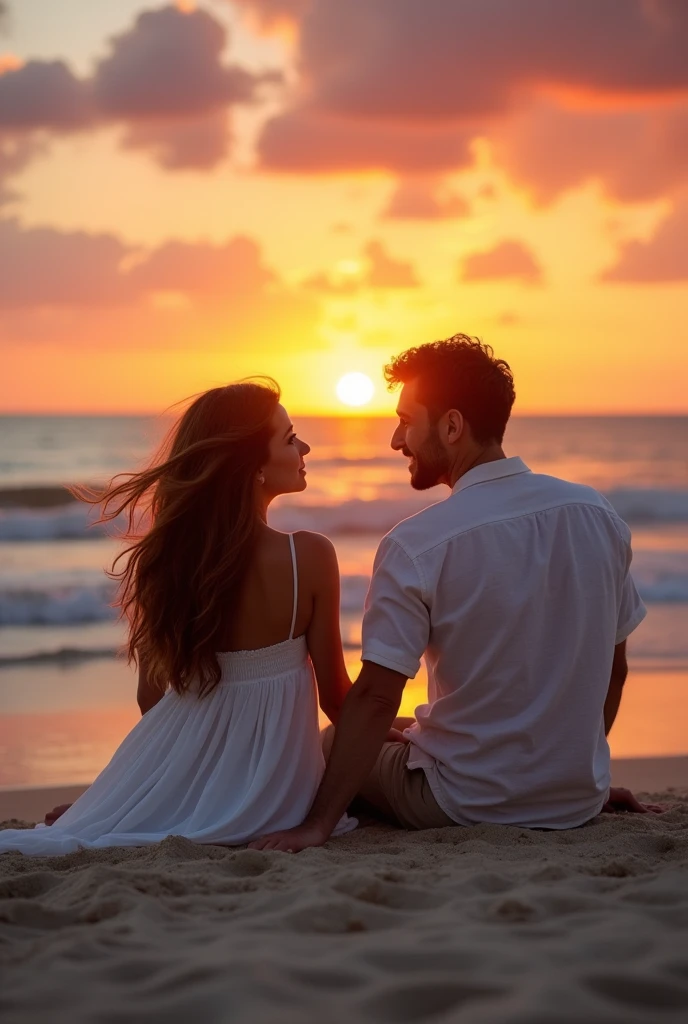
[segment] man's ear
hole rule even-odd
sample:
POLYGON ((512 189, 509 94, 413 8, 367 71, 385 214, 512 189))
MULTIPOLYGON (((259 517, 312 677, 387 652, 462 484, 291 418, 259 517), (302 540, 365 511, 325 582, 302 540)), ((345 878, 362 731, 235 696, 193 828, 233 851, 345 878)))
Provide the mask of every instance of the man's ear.
POLYGON ((452 409, 446 415, 446 440, 448 444, 453 444, 458 442, 464 434, 465 422, 463 415, 458 410, 452 409))

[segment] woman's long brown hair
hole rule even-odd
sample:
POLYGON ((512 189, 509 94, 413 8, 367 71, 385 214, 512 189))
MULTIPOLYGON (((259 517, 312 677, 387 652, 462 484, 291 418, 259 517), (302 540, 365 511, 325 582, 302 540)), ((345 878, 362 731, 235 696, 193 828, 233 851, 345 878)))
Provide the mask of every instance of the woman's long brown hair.
POLYGON ((77 497, 102 509, 100 522, 111 521, 125 513, 128 524, 124 538, 130 543, 114 562, 110 576, 120 583, 116 604, 129 622, 127 657, 145 667, 149 683, 163 692, 169 683, 179 694, 191 690, 202 695, 214 689, 221 677, 216 644, 221 628, 231 621, 253 553, 259 520, 255 503, 255 480, 261 465, 267 460, 272 418, 280 398, 279 386, 268 377, 212 389, 195 399, 169 434, 150 467, 140 472, 117 475, 102 493, 85 487, 72 488, 77 497), (119 560, 124 560, 124 568, 116 572, 119 560))

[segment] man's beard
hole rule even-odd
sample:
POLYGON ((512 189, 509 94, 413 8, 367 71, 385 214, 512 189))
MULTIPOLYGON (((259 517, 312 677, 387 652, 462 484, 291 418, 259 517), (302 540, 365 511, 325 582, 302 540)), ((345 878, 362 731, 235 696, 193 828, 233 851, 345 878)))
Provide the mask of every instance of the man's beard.
POLYGON ((411 476, 411 486, 415 489, 420 491, 428 489, 438 484, 442 478, 448 473, 449 467, 448 457, 440 442, 436 428, 432 427, 429 436, 414 455, 415 463, 411 476))

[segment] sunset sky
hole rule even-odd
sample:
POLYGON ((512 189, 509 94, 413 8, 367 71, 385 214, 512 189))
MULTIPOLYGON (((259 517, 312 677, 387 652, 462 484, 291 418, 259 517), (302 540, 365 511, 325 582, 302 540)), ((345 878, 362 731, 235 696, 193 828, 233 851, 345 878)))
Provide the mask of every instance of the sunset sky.
POLYGON ((0 412, 156 411, 193 392, 249 374, 270 373, 281 382, 290 412, 345 413, 334 389, 345 372, 365 372, 377 386, 366 413, 393 409, 380 369, 395 351, 461 331, 483 337, 514 368, 520 412, 688 412, 688 1, 676 0, 202 0, 167 4, 122 0, 0 0, 0 412))

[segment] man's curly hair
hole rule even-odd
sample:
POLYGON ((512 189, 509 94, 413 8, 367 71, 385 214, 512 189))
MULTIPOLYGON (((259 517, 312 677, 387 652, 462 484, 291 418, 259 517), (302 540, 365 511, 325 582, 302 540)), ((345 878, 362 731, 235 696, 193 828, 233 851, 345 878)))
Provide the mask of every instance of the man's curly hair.
POLYGON ((509 366, 504 360, 495 358, 492 347, 477 339, 461 333, 450 338, 410 348, 393 358, 384 370, 389 390, 415 379, 418 384, 418 401, 427 407, 433 423, 449 410, 456 409, 462 413, 477 443, 486 444, 493 441, 501 443, 515 398, 513 375, 509 366))

